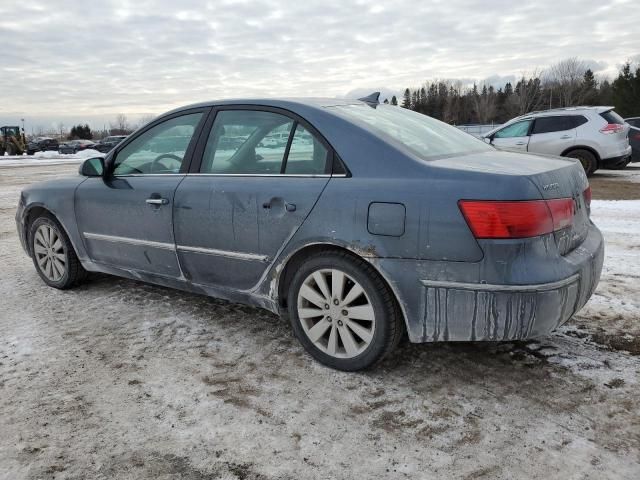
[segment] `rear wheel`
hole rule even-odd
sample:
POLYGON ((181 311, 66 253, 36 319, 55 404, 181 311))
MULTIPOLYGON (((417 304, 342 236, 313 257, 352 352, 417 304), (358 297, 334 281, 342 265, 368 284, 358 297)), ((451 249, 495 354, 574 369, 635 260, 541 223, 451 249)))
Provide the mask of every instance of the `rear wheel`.
POLYGON ((80 263, 71 243, 66 234, 58 222, 49 215, 41 215, 31 224, 29 236, 33 262, 37 272, 44 282, 49 286, 60 289, 68 289, 86 279, 87 273, 80 263))
POLYGON ((354 371, 369 367, 377 362, 396 347, 404 331, 402 318, 391 291, 376 271, 366 261, 338 252, 328 252, 315 255, 307 260, 294 276, 288 293, 288 307, 294 333, 305 348, 315 359, 328 366, 339 370, 354 371))
POLYGON ((570 152, 565 155, 566 157, 578 159, 582 165, 584 169, 587 176, 591 176, 598 168, 597 160, 594 154, 587 150, 581 149, 577 149, 570 152))

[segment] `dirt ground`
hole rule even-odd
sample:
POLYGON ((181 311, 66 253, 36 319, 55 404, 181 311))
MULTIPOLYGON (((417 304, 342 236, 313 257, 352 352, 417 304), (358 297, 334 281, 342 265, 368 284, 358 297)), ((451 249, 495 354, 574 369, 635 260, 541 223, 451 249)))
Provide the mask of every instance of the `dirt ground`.
POLYGON ((605 199, 640 199, 640 166, 620 172, 599 172, 592 180, 594 199, 593 216, 605 234, 608 249, 602 281, 590 304, 555 335, 527 343, 404 345, 376 369, 363 373, 341 373, 322 367, 302 351, 285 322, 265 311, 98 274, 80 288, 63 292, 46 287, 21 249, 15 230, 14 215, 20 189, 31 182, 75 172, 77 164, 0 168, 0 479, 208 479, 449 478, 472 479, 556 478, 571 479, 640 479, 640 345, 640 214, 640 201, 611 202, 605 199))

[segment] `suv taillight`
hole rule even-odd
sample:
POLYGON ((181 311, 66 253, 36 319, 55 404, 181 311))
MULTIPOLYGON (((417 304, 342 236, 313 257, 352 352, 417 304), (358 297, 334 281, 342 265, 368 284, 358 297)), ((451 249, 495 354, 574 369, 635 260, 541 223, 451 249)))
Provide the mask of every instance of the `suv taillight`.
POLYGON ((460 200, 458 204, 474 236, 479 239, 512 239, 532 237, 547 234, 571 226, 573 221, 574 205, 573 199, 569 198, 562 199, 523 201, 492 201, 460 200))
POLYGON ((599 130, 601 133, 606 134, 613 134, 622 132, 624 129, 624 125, 620 124, 614 124, 610 123, 605 126, 599 130))

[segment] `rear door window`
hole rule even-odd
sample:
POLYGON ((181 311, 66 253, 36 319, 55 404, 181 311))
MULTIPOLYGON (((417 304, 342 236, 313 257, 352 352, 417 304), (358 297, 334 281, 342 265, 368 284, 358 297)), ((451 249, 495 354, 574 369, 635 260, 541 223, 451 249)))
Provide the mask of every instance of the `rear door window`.
POLYGON ((286 151, 287 140, 293 127, 294 121, 286 116, 272 112, 245 110, 224 110, 217 113, 206 147, 200 171, 204 173, 229 174, 280 174, 286 151))
POLYGON ((557 115, 559 116, 540 117, 536 118, 532 133, 537 134, 564 131, 572 129, 576 127, 575 116, 557 115))
POLYGON ((284 174, 296 174, 315 175, 327 173, 328 150, 317 138, 301 125, 297 124, 289 152, 287 156, 284 174))

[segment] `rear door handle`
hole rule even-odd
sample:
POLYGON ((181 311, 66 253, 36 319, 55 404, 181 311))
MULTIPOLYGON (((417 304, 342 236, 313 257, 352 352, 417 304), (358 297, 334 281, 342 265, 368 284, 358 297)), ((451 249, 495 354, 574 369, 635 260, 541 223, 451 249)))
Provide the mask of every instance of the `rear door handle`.
POLYGON ((573 137, 569 135, 564 135, 559 138, 564 139, 570 139, 573 137))
POLYGON ((149 198, 145 200, 147 204, 156 205, 165 205, 169 203, 168 199, 164 198, 149 198))

